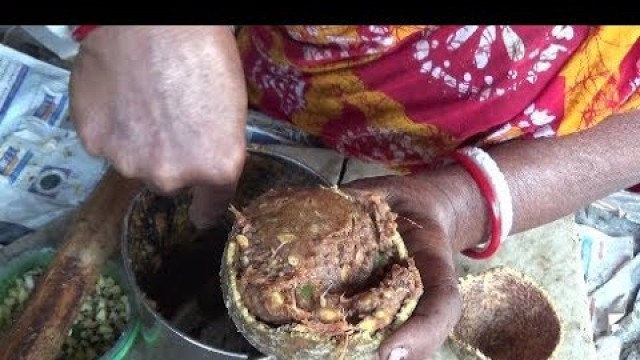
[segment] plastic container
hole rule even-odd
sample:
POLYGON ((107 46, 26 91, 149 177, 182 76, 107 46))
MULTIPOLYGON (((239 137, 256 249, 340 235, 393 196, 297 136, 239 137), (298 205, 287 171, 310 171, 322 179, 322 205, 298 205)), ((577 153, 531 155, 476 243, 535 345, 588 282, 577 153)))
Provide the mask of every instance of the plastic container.
MULTIPOLYGON (((119 360, 126 359, 129 352, 138 337, 140 327, 136 308, 133 302, 133 297, 131 289, 127 281, 122 265, 119 261, 109 261, 104 268, 103 274, 114 279, 123 290, 127 294, 131 311, 127 327, 115 343, 111 350, 101 356, 99 360, 119 360)), ((14 258, 9 260, 0 270, 0 302, 4 299, 8 290, 13 284, 16 278, 28 271, 38 267, 45 268, 48 266, 55 255, 55 249, 51 248, 43 248, 39 249, 26 251, 14 258)))

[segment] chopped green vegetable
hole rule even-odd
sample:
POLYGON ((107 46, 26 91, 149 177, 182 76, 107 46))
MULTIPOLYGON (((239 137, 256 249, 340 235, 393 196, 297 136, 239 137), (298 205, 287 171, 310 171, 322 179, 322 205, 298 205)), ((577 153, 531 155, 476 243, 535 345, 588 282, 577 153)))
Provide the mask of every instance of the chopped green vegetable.
POLYGON ((308 300, 312 298, 314 291, 314 289, 312 285, 310 284, 306 284, 300 289, 299 294, 300 292, 300 297, 305 300, 308 300))

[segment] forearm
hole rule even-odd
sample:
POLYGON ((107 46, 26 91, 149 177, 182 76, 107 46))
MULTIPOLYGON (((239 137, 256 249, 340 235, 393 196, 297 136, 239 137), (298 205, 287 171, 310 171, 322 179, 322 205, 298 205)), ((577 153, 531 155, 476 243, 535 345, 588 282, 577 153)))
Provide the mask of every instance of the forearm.
MULTIPOLYGON (((640 183, 640 112, 617 116, 593 128, 571 136, 517 142, 496 146, 489 151, 505 176, 513 198, 514 220, 512 233, 524 231, 568 215, 591 202, 603 197, 612 192, 640 183)), ((441 190, 452 210, 445 213, 454 215, 447 220, 456 251, 468 248, 485 241, 488 236, 488 217, 486 204, 473 179, 459 166, 455 165, 431 174, 422 175, 441 190)))

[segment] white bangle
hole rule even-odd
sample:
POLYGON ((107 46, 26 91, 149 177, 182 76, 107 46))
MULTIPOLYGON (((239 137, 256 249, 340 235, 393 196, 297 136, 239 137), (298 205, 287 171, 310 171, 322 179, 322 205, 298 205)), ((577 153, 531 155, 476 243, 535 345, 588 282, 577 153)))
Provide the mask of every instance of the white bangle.
POLYGON ((500 170, 497 164, 487 152, 477 147, 465 147, 456 151, 472 160, 483 172, 488 180, 496 195, 499 210, 501 219, 501 241, 505 240, 511 231, 513 223, 513 202, 509 187, 503 174, 500 170))

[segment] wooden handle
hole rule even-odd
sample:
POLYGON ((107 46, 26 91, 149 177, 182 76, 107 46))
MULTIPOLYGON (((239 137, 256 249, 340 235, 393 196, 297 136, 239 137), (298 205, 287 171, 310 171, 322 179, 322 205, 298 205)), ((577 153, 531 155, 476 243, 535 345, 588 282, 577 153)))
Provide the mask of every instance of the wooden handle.
POLYGON ((104 264, 118 247, 121 225, 130 201, 142 187, 139 181, 124 178, 111 169, 104 177, 88 200, 80 207, 62 244, 29 300, 24 310, 10 331, 0 341, 0 360, 55 360, 79 311, 81 302, 93 289, 104 264))

